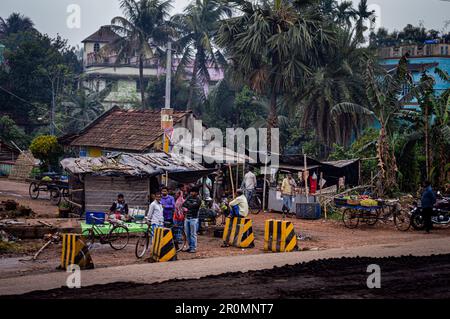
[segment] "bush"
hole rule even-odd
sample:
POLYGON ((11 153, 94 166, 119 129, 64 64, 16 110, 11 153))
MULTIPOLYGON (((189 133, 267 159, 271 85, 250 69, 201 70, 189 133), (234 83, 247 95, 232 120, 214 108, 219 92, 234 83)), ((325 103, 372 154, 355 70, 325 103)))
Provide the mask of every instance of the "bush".
POLYGON ((42 167, 50 170, 51 167, 58 167, 58 161, 59 157, 63 154, 63 149, 58 143, 56 136, 48 135, 42 135, 35 138, 31 143, 30 148, 31 153, 32 152, 33 156, 42 161, 42 167))

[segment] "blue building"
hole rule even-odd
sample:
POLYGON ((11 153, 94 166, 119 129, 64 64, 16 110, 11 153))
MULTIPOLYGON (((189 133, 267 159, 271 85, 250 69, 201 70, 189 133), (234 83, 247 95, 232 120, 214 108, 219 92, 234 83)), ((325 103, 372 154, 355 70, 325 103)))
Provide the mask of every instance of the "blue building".
MULTIPOLYGON (((434 72, 437 67, 445 71, 450 74, 450 43, 439 43, 438 39, 437 41, 429 41, 422 45, 405 45, 380 48, 378 52, 380 63, 384 68, 390 72, 395 71, 396 68, 400 59, 403 55, 408 54, 409 60, 409 65, 408 67, 413 77, 414 83, 418 83, 420 80, 423 72, 434 78, 435 82, 434 90, 437 95, 440 94, 450 87, 450 83, 444 81, 434 72)), ((411 108, 417 109, 418 105, 417 101, 413 101, 404 107, 411 108)), ((408 93, 409 87, 404 87, 404 93, 408 93)))

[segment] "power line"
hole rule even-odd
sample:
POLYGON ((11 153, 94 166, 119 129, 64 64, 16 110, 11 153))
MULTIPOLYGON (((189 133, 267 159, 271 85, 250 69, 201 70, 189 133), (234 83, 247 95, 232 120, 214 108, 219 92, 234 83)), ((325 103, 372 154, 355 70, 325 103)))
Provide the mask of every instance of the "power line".
POLYGON ((30 102, 29 102, 13 93, 10 91, 6 89, 1 86, 0 85, 0 89, 5 92, 18 99, 23 102, 32 106, 36 106, 30 102))

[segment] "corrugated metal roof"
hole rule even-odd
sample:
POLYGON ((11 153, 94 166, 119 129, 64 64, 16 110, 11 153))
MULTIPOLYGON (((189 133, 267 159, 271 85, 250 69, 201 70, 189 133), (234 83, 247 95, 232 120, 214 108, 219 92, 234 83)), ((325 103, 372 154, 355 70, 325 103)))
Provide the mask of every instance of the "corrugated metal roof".
POLYGON ((359 161, 359 159, 348 159, 350 160, 346 160, 330 161, 325 161, 321 163, 325 164, 330 165, 335 167, 342 168, 344 167, 352 164, 359 161))
POLYGON ((181 155, 161 153, 133 154, 128 153, 116 153, 109 156, 94 158, 89 157, 81 158, 67 158, 61 161, 62 167, 71 174, 88 174, 108 176, 126 175, 131 176, 151 176, 168 173, 174 173, 206 171, 208 170, 198 163, 193 161, 188 158, 181 155))

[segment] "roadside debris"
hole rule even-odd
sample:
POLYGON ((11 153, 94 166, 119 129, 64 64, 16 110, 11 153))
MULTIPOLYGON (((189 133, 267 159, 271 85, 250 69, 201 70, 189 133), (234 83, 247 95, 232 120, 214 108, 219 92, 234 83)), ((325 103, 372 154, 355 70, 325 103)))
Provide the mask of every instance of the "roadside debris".
POLYGON ((0 219, 4 219, 20 217, 31 218, 35 215, 34 211, 29 207, 20 205, 19 203, 13 200, 8 200, 6 201, 2 201, 0 204, 0 219))

